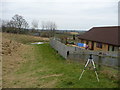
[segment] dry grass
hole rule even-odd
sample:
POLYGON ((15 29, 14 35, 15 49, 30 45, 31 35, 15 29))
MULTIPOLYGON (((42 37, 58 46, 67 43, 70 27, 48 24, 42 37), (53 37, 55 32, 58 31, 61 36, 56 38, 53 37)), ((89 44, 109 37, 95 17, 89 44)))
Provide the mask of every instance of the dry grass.
POLYGON ((112 68, 104 66, 103 66, 101 71, 100 69, 100 73, 106 76, 106 78, 107 78, 114 80, 118 80, 119 76, 118 78, 118 70, 116 70, 112 68))
POLYGON ((77 32, 69 32, 69 34, 76 35, 80 33, 77 32))
POLYGON ((49 88, 47 87, 51 88, 55 87, 56 84, 58 80, 56 79, 50 81, 46 83, 45 83, 41 86, 39 87, 42 88, 49 88))
POLYGON ((2 36, 6 39, 10 39, 8 40, 14 41, 25 44, 35 42, 43 41, 44 42, 48 42, 49 40, 49 38, 46 38, 34 36, 20 34, 15 34, 7 33, 3 33, 2 36))
MULTIPOLYGON (((20 68, 22 64, 26 62, 28 59, 27 60, 24 56, 32 50, 32 48, 30 46, 26 45, 22 45, 15 50, 17 51, 11 52, 11 55, 6 55, 6 54, 4 55, 3 53, 3 87, 7 87, 8 88, 12 86, 14 89, 14 87, 18 88, 21 87, 22 83, 19 85, 15 83, 22 81, 20 80, 22 80, 23 83, 24 80, 27 81, 31 80, 29 76, 28 78, 29 74, 28 72, 26 75, 21 75, 23 76, 19 75, 16 75, 15 72, 20 68)), ((30 59, 31 58, 32 59, 35 57, 31 55, 30 59)), ((24 88, 24 83, 23 86, 24 88)))
POLYGON ((30 77, 31 75, 35 73, 36 72, 30 73, 26 73, 21 75, 17 74, 15 74, 20 67, 22 67, 23 63, 27 63, 25 62, 34 60, 34 55, 33 55, 34 53, 30 51, 34 51, 34 47, 30 45, 29 45, 23 43, 28 43, 30 40, 31 42, 43 40, 47 41, 50 39, 46 38, 37 37, 33 36, 21 35, 17 34, 19 35, 13 34, 3 33, 2 42, 1 41, 2 47, 2 53, 1 51, 2 57, 2 62, 3 70, 2 68, 3 76, 2 74, 3 78, 2 76, 3 80, 3 84, 2 87, 5 88, 11 88, 11 87, 15 88, 28 87, 35 83, 36 81, 37 83, 37 78, 35 77, 30 77), (28 86, 23 86, 26 84, 24 83, 28 83, 26 85, 28 86), (24 40, 25 38, 26 40, 26 41, 24 40))
POLYGON ((44 78, 55 77, 62 76, 64 74, 51 74, 53 75, 49 75, 41 77, 43 79, 44 78))

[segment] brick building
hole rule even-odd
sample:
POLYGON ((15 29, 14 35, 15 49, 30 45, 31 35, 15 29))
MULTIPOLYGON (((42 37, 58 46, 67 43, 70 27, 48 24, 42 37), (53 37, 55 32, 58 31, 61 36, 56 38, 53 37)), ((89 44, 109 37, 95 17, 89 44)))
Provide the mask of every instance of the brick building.
POLYGON ((119 30, 120 26, 113 26, 109 27, 94 27, 85 33, 79 36, 78 35, 79 42, 83 43, 88 44, 90 49, 92 50, 96 50, 109 51, 120 51, 120 40, 118 36, 120 35, 119 30))

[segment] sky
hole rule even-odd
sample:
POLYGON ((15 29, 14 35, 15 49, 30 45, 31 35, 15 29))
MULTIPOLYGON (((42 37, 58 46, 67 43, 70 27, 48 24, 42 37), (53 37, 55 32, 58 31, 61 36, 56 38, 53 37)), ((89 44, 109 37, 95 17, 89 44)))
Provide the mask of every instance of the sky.
POLYGON ((114 26, 118 25, 118 1, 120 0, 1 0, 0 2, 0 6, 2 6, 0 10, 0 13, 2 13, 2 15, 0 15, 0 19, 1 18, 5 20, 9 20, 16 14, 23 16, 29 24, 31 28, 31 23, 34 19, 35 20, 39 21, 39 27, 37 28, 41 28, 41 22, 44 21, 51 21, 56 23, 57 27, 57 29, 62 30, 88 30, 93 27, 110 26, 114 26))

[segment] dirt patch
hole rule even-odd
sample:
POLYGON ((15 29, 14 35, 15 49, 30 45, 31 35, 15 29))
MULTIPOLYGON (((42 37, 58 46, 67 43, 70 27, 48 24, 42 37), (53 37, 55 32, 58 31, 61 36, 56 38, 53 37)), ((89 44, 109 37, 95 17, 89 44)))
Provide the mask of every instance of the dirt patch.
MULTIPOLYGON (((25 82, 27 82, 32 81, 29 83, 33 84, 32 83, 33 80, 35 83, 36 79, 36 78, 28 76, 32 74, 29 73, 20 75, 15 74, 16 71, 21 67, 23 63, 25 63, 28 59, 25 58, 25 56, 33 50, 33 47, 29 45, 22 44, 14 41, 12 41, 3 37, 2 48, 3 49, 2 54, 2 75, 3 83, 2 87, 5 88, 17 88, 24 87, 25 82), (23 82, 23 84, 21 83, 23 82), (21 81, 22 79, 22 82, 21 81)), ((33 58, 31 54, 31 59, 35 58, 34 57, 33 58)))
POLYGON ((103 74, 108 78, 114 80, 118 80, 118 78, 119 78, 117 74, 119 73, 117 72, 113 73, 108 70, 103 70, 99 72, 102 74, 103 74))
POLYGON ((54 75, 49 75, 41 77, 41 78, 45 78, 54 77, 62 76, 64 74, 52 74, 54 75))
POLYGON ((10 50, 7 48, 5 50, 3 55, 1 56, 3 56, 2 63, 3 69, 2 67, 3 71, 3 75, 5 75, 9 73, 18 67, 21 63, 25 61, 22 57, 21 52, 22 54, 23 49, 27 48, 26 47, 25 45, 21 45, 21 46, 18 47, 20 48, 16 47, 16 49, 8 51, 10 50))
POLYGON ((27 88, 31 86, 36 84, 37 83, 37 79, 39 78, 35 77, 31 77, 32 74, 31 73, 27 73, 18 75, 16 75, 13 73, 10 74, 5 76, 4 75, 3 87, 8 88, 12 88, 10 87, 15 88, 27 88), (8 82, 9 80, 9 84, 8 82))
POLYGON ((45 83, 41 86, 39 87, 42 88, 46 88, 50 87, 48 88, 53 88, 56 84, 58 80, 56 79, 50 81, 46 83, 45 83))
MULTIPOLYGON (((30 73, 16 74, 17 70, 19 70, 19 68, 21 68, 24 63, 28 61, 28 59, 26 57, 23 57, 26 55, 32 52, 30 52, 33 48, 34 47, 27 45, 21 45, 18 49, 17 47, 17 51, 11 53, 13 54, 9 55, 3 55, 3 87, 6 88, 22 88, 27 87, 28 84, 28 87, 34 83, 34 81, 35 83, 37 79, 36 77, 32 77, 30 76, 34 73, 30 73)), ((30 61, 35 59, 32 59, 34 58, 34 54, 32 58, 32 55, 31 54, 31 59, 29 59, 30 61)))
MULTIPOLYGON (((35 70, 31 71, 35 63, 35 51, 34 53, 35 47, 32 45, 30 45, 22 43, 23 42, 30 42, 40 40, 48 41, 50 39, 46 38, 38 37, 26 35, 20 35, 4 33, 3 36, 1 44, 2 46, 2 53, 1 51, 2 59, 2 83, 3 81, 2 87, 5 88, 28 88, 39 87, 43 85, 45 83, 41 83, 41 81, 39 81, 39 77, 34 75, 37 73, 35 72, 44 72, 44 70, 40 68, 35 70), (25 69, 24 68, 22 69, 23 66, 26 65, 25 69), (30 62, 29 64, 27 63, 30 62), (38 84, 40 83, 41 85, 38 84), (25 70, 25 72, 23 71, 25 70)), ((47 76, 43 78, 47 78, 50 77, 50 76, 47 76)), ((52 76, 56 76, 57 78, 57 75, 50 75, 52 76)), ((59 74, 58 76, 60 76, 59 74)))
POLYGON ((17 48, 21 46, 23 44, 19 43, 18 43, 14 41, 7 39, 3 38, 2 43, 2 55, 12 55, 12 51, 13 52, 17 51, 17 48))

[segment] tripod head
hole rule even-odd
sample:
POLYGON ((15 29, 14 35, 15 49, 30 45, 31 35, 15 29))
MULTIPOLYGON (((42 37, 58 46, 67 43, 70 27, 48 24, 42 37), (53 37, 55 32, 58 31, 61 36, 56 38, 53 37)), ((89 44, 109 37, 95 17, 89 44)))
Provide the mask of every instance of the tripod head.
POLYGON ((90 53, 89 59, 93 59, 93 55, 91 54, 90 53))

